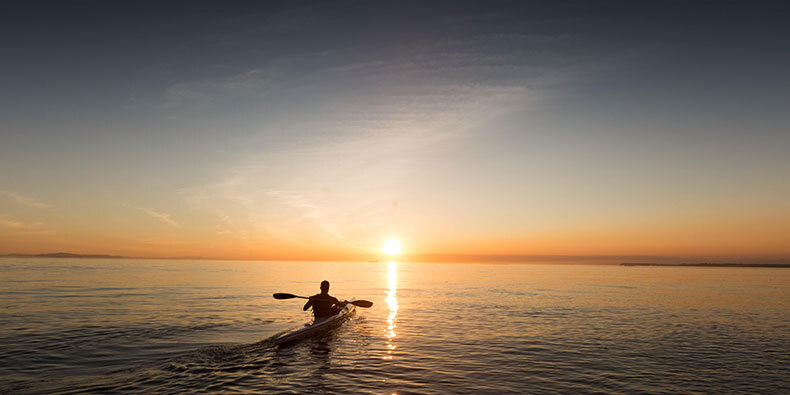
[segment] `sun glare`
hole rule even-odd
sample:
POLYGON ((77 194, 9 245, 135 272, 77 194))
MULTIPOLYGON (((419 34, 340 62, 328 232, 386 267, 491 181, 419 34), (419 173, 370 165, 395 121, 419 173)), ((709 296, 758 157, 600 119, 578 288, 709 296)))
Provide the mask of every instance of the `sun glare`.
POLYGON ((387 240, 381 248, 381 252, 388 255, 396 255, 402 253, 401 243, 396 239, 391 238, 387 240))

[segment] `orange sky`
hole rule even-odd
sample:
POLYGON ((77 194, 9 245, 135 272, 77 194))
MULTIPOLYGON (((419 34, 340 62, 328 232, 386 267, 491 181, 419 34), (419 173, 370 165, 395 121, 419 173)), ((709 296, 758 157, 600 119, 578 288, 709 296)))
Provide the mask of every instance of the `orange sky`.
POLYGON ((384 213, 369 212, 370 223, 364 223, 355 216, 334 218, 336 206, 325 212, 312 206, 310 216, 301 215, 285 216, 276 225, 246 221, 235 223, 228 219, 223 227, 216 223, 201 223, 201 213, 196 213, 194 218, 184 215, 163 218, 129 207, 78 221, 67 212, 58 211, 54 205, 41 203, 41 207, 22 207, 30 216, 29 222, 4 220, 0 229, 0 251, 7 253, 38 253, 62 251, 148 257, 199 257, 223 259, 334 260, 364 260, 380 258, 379 247, 389 237, 396 237, 404 243, 404 255, 419 259, 453 260, 465 255, 646 255, 711 258, 722 260, 742 259, 767 259, 790 256, 787 225, 790 221, 790 211, 781 207, 756 207, 752 212, 710 213, 696 217, 610 216, 609 220, 579 216, 578 223, 548 216, 536 225, 513 226, 507 217, 479 219, 475 216, 454 216, 446 212, 431 218, 423 216, 421 209, 412 215, 404 202, 384 213))

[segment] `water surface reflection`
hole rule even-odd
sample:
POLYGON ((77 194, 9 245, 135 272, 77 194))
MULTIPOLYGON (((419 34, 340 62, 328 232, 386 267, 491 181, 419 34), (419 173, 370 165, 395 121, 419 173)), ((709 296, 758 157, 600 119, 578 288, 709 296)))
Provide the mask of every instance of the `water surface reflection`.
POLYGON ((388 272, 387 276, 389 289, 386 291, 387 295, 386 301, 389 308, 389 313, 387 319, 387 327, 385 331, 386 335, 387 343, 386 347, 387 351, 383 359, 390 360, 393 358, 392 354, 396 347, 394 343, 394 339, 396 336, 395 329, 397 325, 397 320, 398 302, 396 294, 397 262, 391 260, 388 264, 388 272))
POLYGON ((166 393, 205 392, 252 393, 422 393, 643 393, 657 387, 668 393, 787 393, 790 386, 790 269, 625 267, 609 265, 524 265, 442 264, 398 262, 362 263, 128 260, 124 259, 0 258, 0 393, 166 393), (298 301, 274 301, 271 294, 283 291, 309 295, 324 278, 330 278, 340 294, 378 300, 372 309, 359 309, 351 320, 333 331, 284 348, 273 347, 271 336, 306 322, 309 315, 298 301), (459 319, 470 311, 485 311, 471 319, 459 319), (404 312, 398 315, 402 283, 404 312))

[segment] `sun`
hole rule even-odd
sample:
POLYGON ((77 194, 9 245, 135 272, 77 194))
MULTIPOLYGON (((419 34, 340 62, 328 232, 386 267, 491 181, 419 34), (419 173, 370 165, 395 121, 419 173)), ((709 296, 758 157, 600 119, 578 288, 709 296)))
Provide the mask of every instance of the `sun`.
POLYGON ((393 238, 389 238, 384 244, 381 248, 380 251, 385 254, 390 255, 396 255, 401 253, 402 249, 400 241, 393 238))

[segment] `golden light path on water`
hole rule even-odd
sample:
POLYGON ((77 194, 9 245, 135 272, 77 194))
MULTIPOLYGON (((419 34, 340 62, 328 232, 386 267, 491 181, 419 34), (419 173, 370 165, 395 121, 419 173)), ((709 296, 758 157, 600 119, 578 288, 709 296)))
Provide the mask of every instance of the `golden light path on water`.
POLYGON ((386 301, 389 308, 389 312, 387 320, 386 336, 387 340, 387 352, 383 359, 388 360, 392 360, 392 354, 396 347, 394 343, 394 339, 396 336, 395 329, 397 325, 397 320, 398 302, 396 294, 397 263, 391 260, 388 264, 388 272, 387 276, 389 289, 386 291, 387 295, 386 301))

